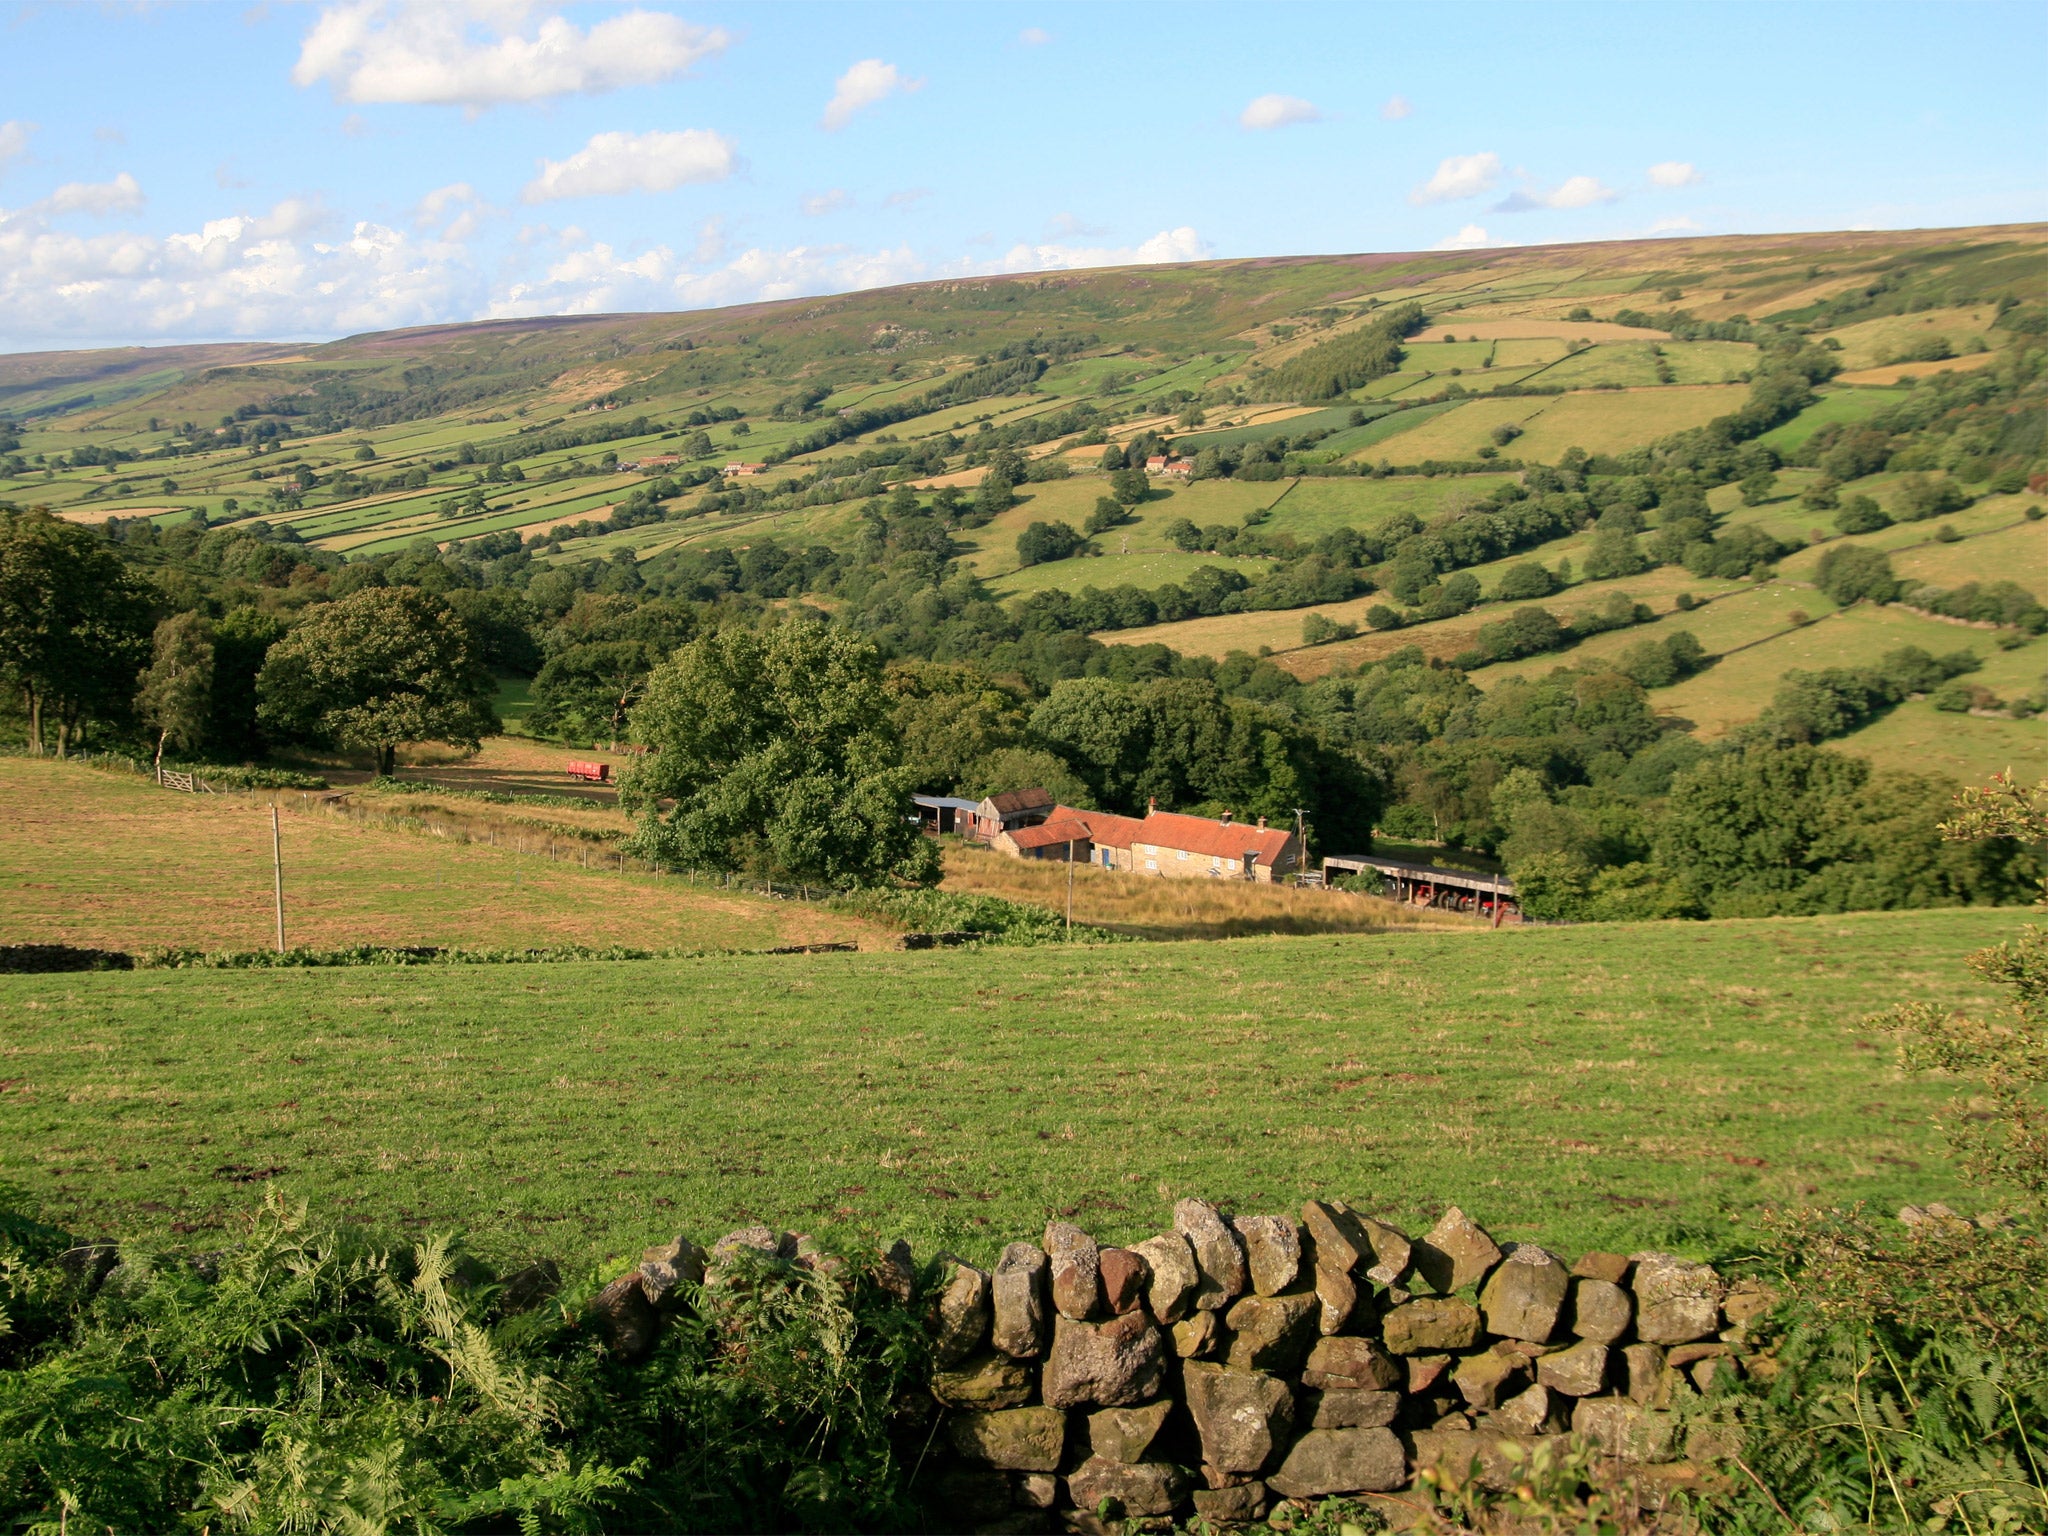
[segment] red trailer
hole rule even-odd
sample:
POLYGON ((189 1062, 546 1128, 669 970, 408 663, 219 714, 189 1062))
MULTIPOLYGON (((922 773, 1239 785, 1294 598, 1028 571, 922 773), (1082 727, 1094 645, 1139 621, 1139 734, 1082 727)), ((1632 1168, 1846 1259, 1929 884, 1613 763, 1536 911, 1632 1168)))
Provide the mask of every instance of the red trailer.
POLYGON ((567 772, 573 778, 591 783, 606 784, 611 783, 609 765, 605 763, 584 761, 570 761, 567 766, 567 772))

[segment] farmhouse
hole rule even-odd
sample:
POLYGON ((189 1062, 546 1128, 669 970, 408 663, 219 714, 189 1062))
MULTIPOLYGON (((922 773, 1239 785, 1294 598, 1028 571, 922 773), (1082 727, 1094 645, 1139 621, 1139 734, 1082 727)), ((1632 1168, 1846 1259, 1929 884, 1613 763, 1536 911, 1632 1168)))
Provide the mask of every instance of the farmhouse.
POLYGON ((1043 788, 1034 787, 994 795, 978 802, 964 834, 992 842, 1005 833, 1044 822, 1054 813, 1056 806, 1053 797, 1043 788))
POLYGON ((1091 863, 1103 868, 1164 877, 1271 880, 1297 869, 1301 861, 1301 843, 1292 831, 1268 827, 1262 817, 1255 825, 1236 821, 1228 812, 1220 820, 1160 811, 1150 805, 1144 819, 1054 805, 1042 820, 999 831, 988 839, 994 847, 1015 857, 1091 863))
POLYGON ((756 476, 765 472, 768 466, 764 463, 754 462, 735 462, 726 463, 723 473, 728 476, 756 476))
POLYGON ((968 835, 980 802, 957 797, 913 795, 912 800, 919 809, 919 817, 924 831, 937 835, 958 833, 968 835))
POLYGON ((1192 461, 1168 454, 1149 455, 1144 468, 1148 474, 1188 478, 1192 471, 1192 461))
POLYGON ((679 455, 665 454, 643 457, 631 464, 622 464, 620 468, 629 468, 647 472, 676 466, 682 461, 679 455))

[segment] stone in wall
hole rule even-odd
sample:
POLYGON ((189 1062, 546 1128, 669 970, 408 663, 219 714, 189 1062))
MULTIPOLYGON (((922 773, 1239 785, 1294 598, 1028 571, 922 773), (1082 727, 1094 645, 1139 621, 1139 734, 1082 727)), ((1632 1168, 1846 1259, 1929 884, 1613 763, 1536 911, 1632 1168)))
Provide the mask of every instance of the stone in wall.
POLYGON ((1197 1310, 1220 1310, 1245 1291, 1248 1279, 1244 1251, 1236 1233, 1223 1220, 1215 1205, 1192 1198, 1179 1201, 1174 1208, 1174 1230, 1185 1238, 1191 1250, 1198 1274, 1195 1302, 1197 1310))
POLYGON ((1101 1300, 1099 1251, 1093 1239, 1070 1223, 1055 1221, 1046 1227, 1044 1237, 1045 1249, 1050 1265, 1050 1290, 1054 1308, 1060 1315, 1075 1321, 1086 1321, 1097 1313, 1101 1300))
POLYGON ((1154 1318, 1164 1327, 1180 1321, 1193 1306, 1200 1280, 1193 1253, 1186 1238, 1175 1232, 1155 1236, 1135 1245, 1132 1251, 1145 1261, 1149 1275, 1147 1304, 1154 1318))
POLYGON ((987 1338, 992 1318, 988 1274, 950 1254, 942 1254, 937 1261, 940 1277, 935 1293, 932 1320, 933 1337, 932 1352, 935 1364, 948 1368, 977 1350, 987 1338))
POLYGON ((1183 1395, 1199 1435, 1205 1463, 1227 1472, 1258 1473, 1264 1469, 1286 1442, 1294 1421, 1294 1396, 1286 1381, 1255 1371, 1231 1370, 1212 1363, 1192 1362, 1183 1367, 1183 1395))
POLYGON ((1033 1243, 1018 1242, 1009 1244, 1002 1252, 991 1279, 992 1341, 996 1349, 1017 1359, 1033 1359, 1043 1355, 1048 1339, 1047 1255, 1033 1243))
POLYGON ((1142 1312, 1127 1314, 1099 1324, 1077 1322, 1062 1314, 1055 1317, 1052 1345, 1043 1369, 1042 1390, 1045 1403, 1059 1409, 1092 1404, 1112 1406, 1140 1403, 1157 1395, 1164 1377, 1165 1338, 1142 1312))

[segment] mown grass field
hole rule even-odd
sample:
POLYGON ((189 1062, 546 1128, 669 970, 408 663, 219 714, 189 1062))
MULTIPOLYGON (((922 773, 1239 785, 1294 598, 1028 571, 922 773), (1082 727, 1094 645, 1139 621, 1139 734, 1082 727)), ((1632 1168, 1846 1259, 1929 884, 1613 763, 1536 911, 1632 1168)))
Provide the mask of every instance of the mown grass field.
POLYGON ((383 1232, 464 1227, 501 1261, 543 1252, 586 1262, 683 1230, 703 1241, 754 1219, 993 1257, 1001 1244, 1065 1213, 1111 1241, 1165 1225, 1174 1198, 1198 1193, 1244 1210, 1291 1208, 1309 1195, 1340 1196, 1416 1230, 1453 1201, 1504 1236, 1558 1246, 1738 1251, 1767 1203, 1964 1199, 1929 1122, 1943 1089, 1903 1078, 1857 1020, 1900 999, 1983 1006, 1963 955, 2016 929, 2015 912, 1956 910, 1841 918, 988 951, 445 968, 99 974, 0 978, 0 1174, 71 1230, 122 1237, 180 1234, 189 1245, 236 1226, 265 1182, 383 1232))

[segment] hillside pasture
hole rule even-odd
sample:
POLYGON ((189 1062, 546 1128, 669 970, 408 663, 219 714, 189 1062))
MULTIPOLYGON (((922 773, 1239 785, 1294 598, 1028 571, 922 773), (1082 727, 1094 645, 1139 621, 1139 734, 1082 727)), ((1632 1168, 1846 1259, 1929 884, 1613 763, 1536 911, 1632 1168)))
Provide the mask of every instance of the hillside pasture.
POLYGON ((1504 472, 1500 475, 1353 477, 1305 477, 1293 483, 1294 487, 1272 504, 1271 514, 1261 527, 1276 533, 1287 533, 1306 543, 1344 526, 1368 530, 1396 513, 1408 512, 1425 522, 1454 506, 1476 500, 1515 478, 1504 472))
POLYGON ((1900 402, 1900 396, 1894 391, 1842 386, 1838 384, 1824 388, 1818 400, 1792 419, 1761 435, 1758 441, 1782 454, 1795 452, 1823 427, 1860 422, 1900 402))
POLYGON ((1943 373, 1964 373, 1977 370, 1995 361, 1998 353, 1982 352, 1971 355, 1948 359, 1897 364, 1847 371, 1837 376, 1837 382, 1850 385, 1884 386, 1933 377, 1943 373))
MULTIPOLYGON (((1382 659, 1400 649, 1415 645, 1431 656, 1449 659, 1472 647, 1481 626, 1506 618, 1517 606, 1541 606, 1563 618, 1576 611, 1596 608, 1617 590, 1662 611, 1679 590, 1708 591, 1720 584, 1701 582, 1669 567, 1618 580, 1580 584, 1533 604, 1484 603, 1462 615, 1389 631, 1364 632, 1355 638, 1303 649, 1301 642, 1302 622, 1309 612, 1363 626, 1368 609, 1389 600, 1382 593, 1309 608, 1220 615, 1130 630, 1098 632, 1096 639, 1115 644, 1162 643, 1189 654, 1221 657, 1235 650, 1256 654, 1263 646, 1276 651, 1276 663, 1305 680, 1382 659)), ((1550 659, 1552 665, 1568 663, 1572 653, 1563 652, 1550 659)), ((1476 571, 1497 579, 1496 570, 1483 566, 1476 571)))
MULTIPOLYGON (((1512 677, 1543 676, 1559 665, 1611 660, 1640 641, 1661 641, 1676 630, 1690 631, 1709 655, 1716 656, 1754 645, 1797 628, 1793 613, 1805 613, 1810 620, 1832 613, 1836 606, 1815 589, 1784 580, 1755 585, 1695 581, 1690 590, 1706 601, 1686 612, 1672 607, 1649 624, 1592 636, 1568 653, 1533 656, 1484 668, 1470 675, 1477 686, 1487 690, 1512 677)), ((1659 709, 1667 708, 1666 692, 1652 695, 1659 709)))
POLYGON ((899 1237, 987 1264, 1006 1240, 1061 1215, 1116 1243, 1165 1228, 1175 1199, 1198 1194, 1241 1212, 1294 1209, 1306 1196, 1342 1197, 1414 1233, 1454 1201, 1501 1237, 1560 1249, 1746 1251, 1765 1205, 1967 1201, 1931 1123, 1950 1086, 1904 1075, 1858 1021, 1899 1001, 1981 1009, 1988 999, 1962 957, 2018 927, 2009 911, 1953 910, 1822 918, 1013 950, 472 967, 0 977, 0 1038, 8 1105, 0 1168, 56 1225, 122 1240, 235 1231, 264 1181, 339 1218, 394 1236, 462 1228, 500 1266, 548 1254, 577 1269, 683 1231, 702 1243, 755 1220, 870 1243, 899 1237))
POLYGON ((1319 443, 1315 451, 1318 455, 1369 458, 1374 456, 1361 452, 1393 439, 1435 417, 1456 407, 1457 401, 1416 406, 1379 416, 1357 427, 1346 428, 1319 443))
MULTIPOLYGON (((324 810, 313 795, 180 795, 140 778, 58 761, 0 757, 0 930, 12 942, 132 949, 156 946, 249 950, 274 946, 270 805, 281 806, 289 944, 320 949, 368 944, 502 947, 561 944, 757 948, 822 941, 894 942, 883 929, 815 907, 696 887, 674 878, 605 872, 612 858, 569 833, 553 837, 539 824, 518 825, 457 802, 440 821, 487 827, 498 843, 465 843, 397 824, 402 805, 365 804, 393 821, 386 826, 324 810)), ((557 811, 546 818, 564 824, 616 819, 616 812, 557 811)))
POLYGON ((1531 316, 1517 318, 1443 319, 1417 334, 1417 341, 1440 341, 1445 333, 1498 341, 1541 338, 1568 341, 1579 339, 1595 341, 1633 342, 1670 339, 1667 332, 1635 328, 1604 321, 1579 321, 1531 316))
MULTIPOLYGON (((1820 613, 1823 603, 1800 603, 1815 622, 1781 632, 1722 658, 1706 671, 1652 695, 1659 709, 1694 722, 1701 739, 1709 741, 1759 716, 1771 700, 1785 671, 1873 665, 1887 651, 1913 645, 1936 654, 1968 649, 1983 657, 1993 650, 1988 632, 1950 624, 1894 607, 1877 608, 1865 603, 1831 613, 1820 613)), ((2044 760, 2048 760, 2048 736, 2040 742, 2044 760)))
POLYGON ((1983 351, 1981 343, 1996 316, 1996 308, 1989 304, 1933 309, 1908 314, 1888 315, 1842 326, 1827 333, 1841 346, 1840 360, 1845 370, 1860 370, 1898 362, 1908 352, 1931 341, 1945 341, 1953 353, 1962 356, 1983 351))

